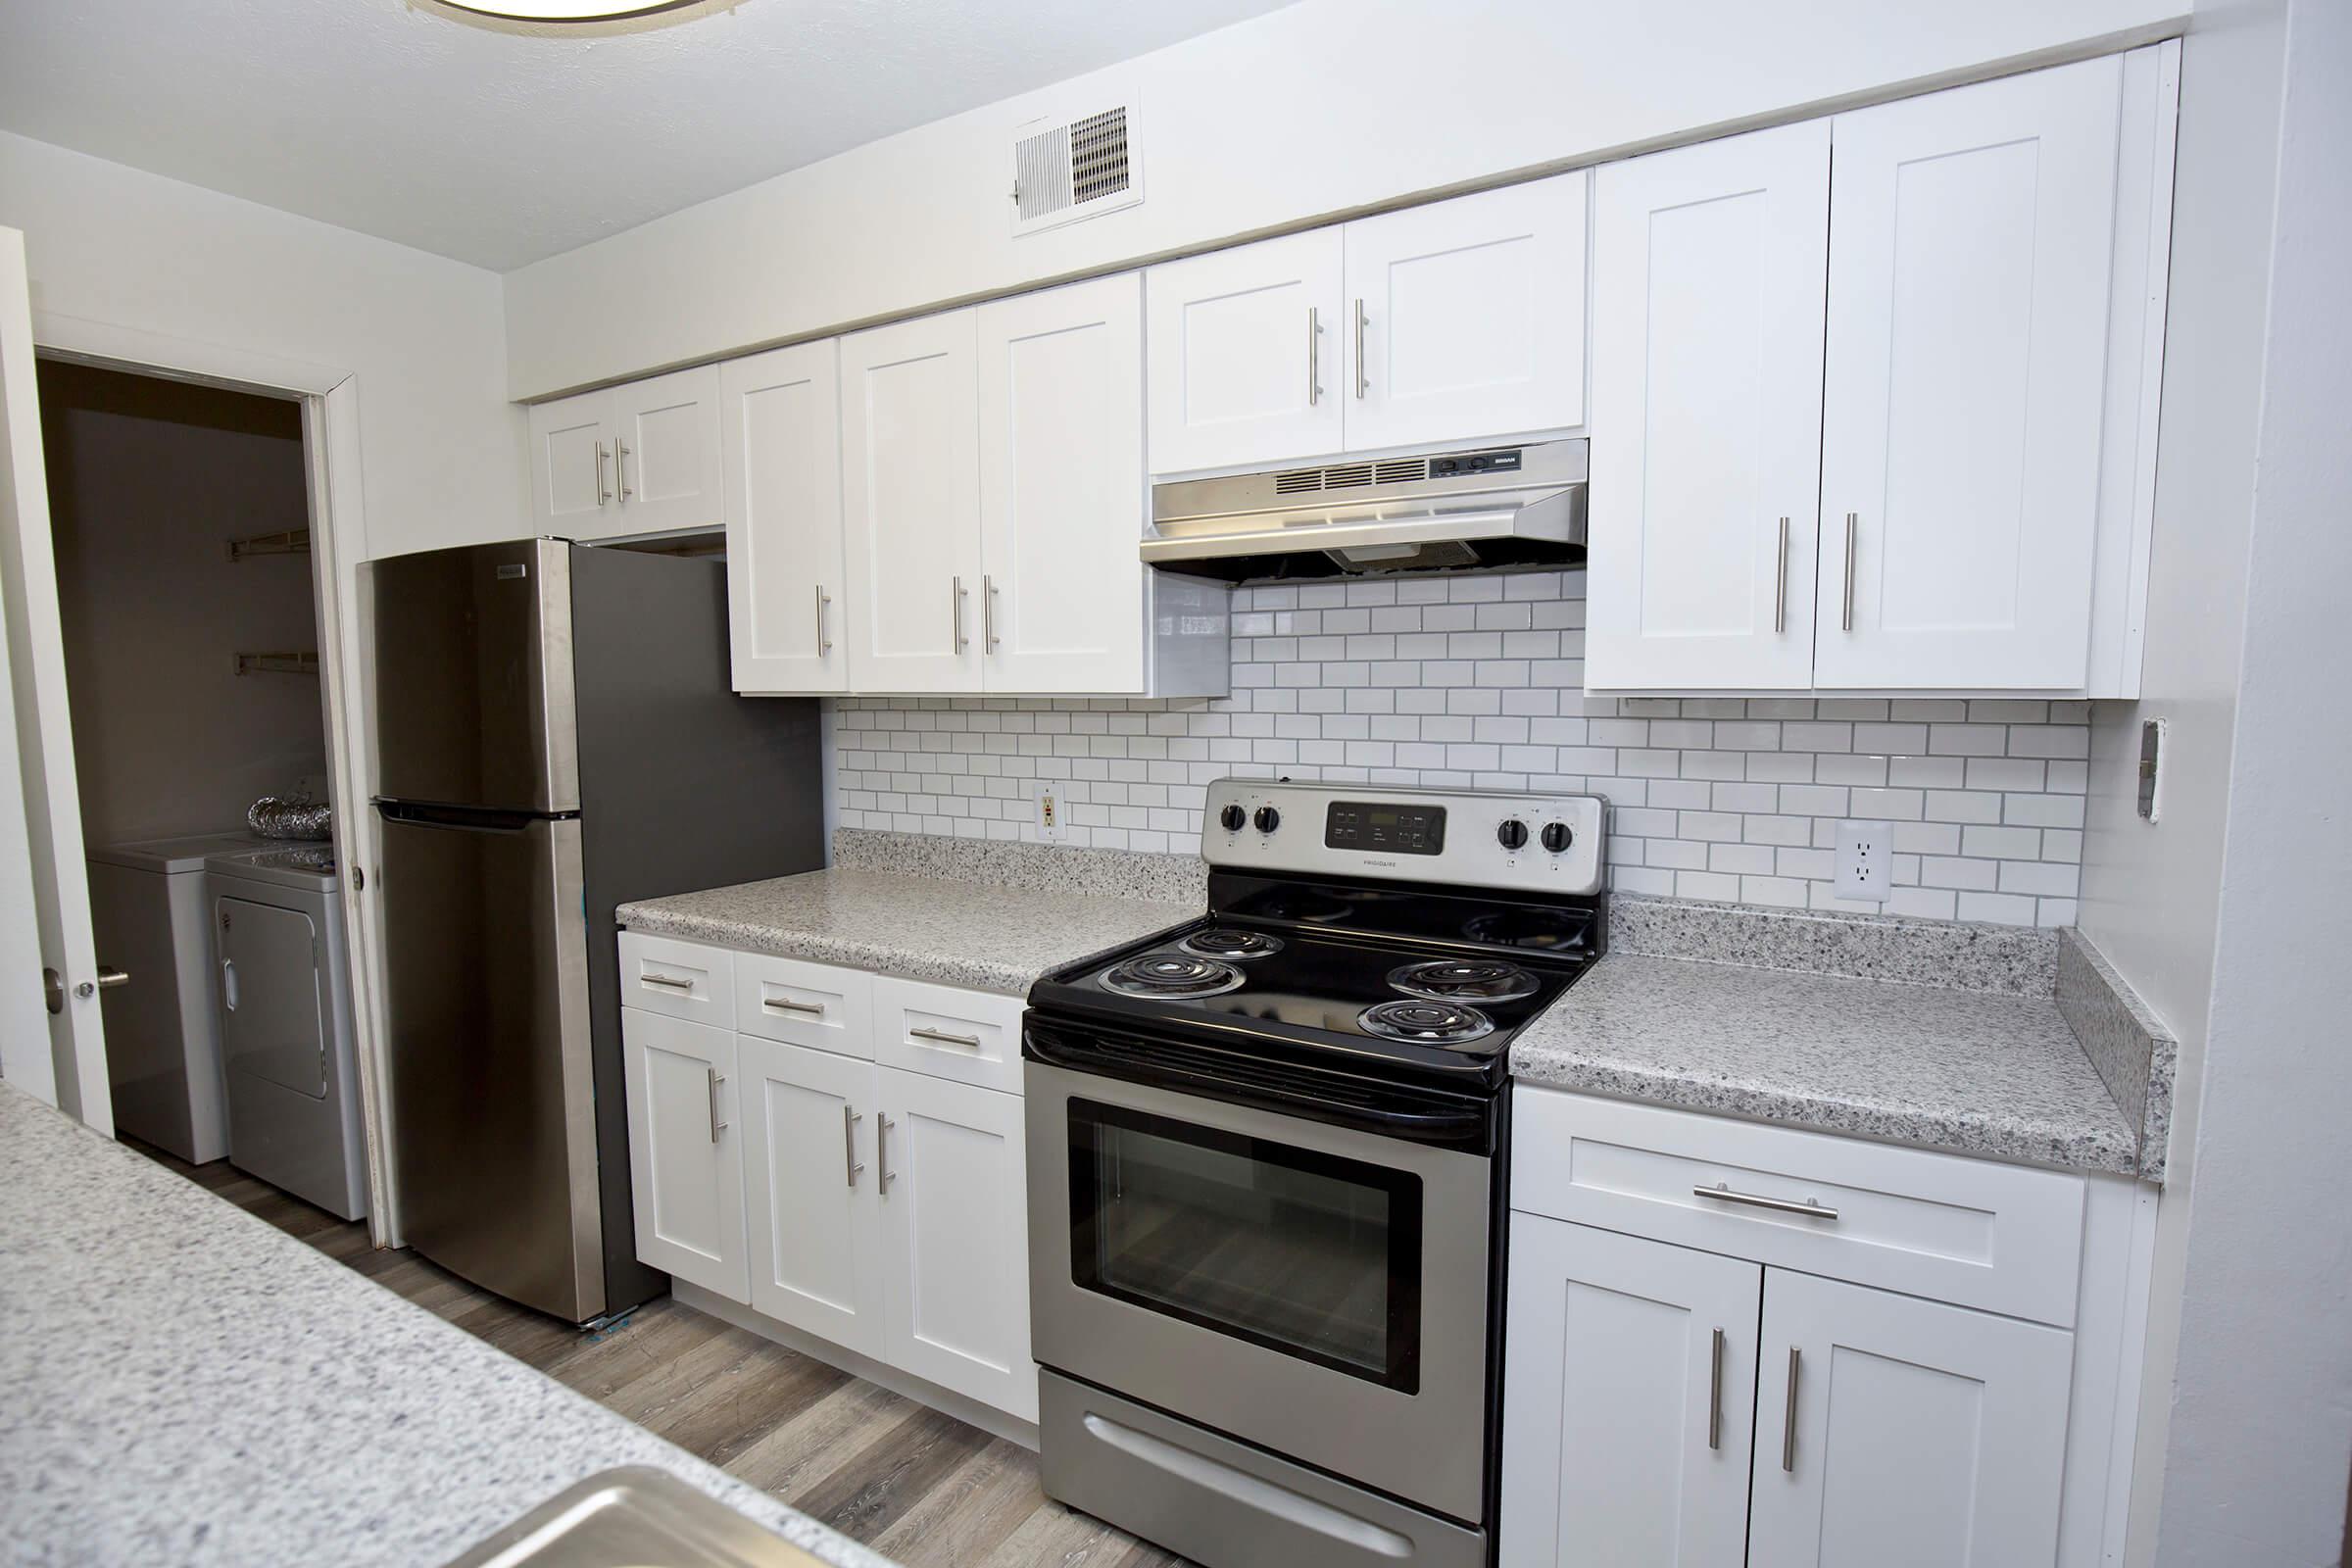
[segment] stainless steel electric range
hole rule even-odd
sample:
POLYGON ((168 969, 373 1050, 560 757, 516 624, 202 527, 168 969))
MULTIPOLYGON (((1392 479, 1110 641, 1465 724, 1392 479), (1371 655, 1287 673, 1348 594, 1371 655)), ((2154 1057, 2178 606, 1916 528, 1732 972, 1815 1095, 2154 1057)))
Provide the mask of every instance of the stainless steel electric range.
POLYGON ((1024 1025, 1034 1350, 1041 1367, 1041 1465, 1048 1494, 1213 1568, 1326 1568, 1379 1564, 1483 1568, 1494 1515, 1509 1041, 1602 953, 1600 799, 1226 780, 1209 787, 1203 856, 1212 868, 1204 917, 1037 982, 1024 1025))

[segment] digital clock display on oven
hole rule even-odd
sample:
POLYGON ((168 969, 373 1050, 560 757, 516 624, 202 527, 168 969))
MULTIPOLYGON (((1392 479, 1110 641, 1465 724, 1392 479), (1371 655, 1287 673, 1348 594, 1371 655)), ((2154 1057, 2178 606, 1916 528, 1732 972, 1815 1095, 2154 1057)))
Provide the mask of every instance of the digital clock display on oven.
POLYGON ((1446 815, 1444 807, 1363 803, 1333 802, 1327 808, 1325 844, 1330 848, 1399 854, 1434 856, 1443 852, 1446 815))

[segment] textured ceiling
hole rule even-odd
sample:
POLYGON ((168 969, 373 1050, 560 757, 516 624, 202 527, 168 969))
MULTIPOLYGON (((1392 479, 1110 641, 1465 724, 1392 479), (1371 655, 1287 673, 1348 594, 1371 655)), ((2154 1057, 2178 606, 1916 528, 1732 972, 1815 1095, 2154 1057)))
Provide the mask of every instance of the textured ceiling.
POLYGON ((0 127, 503 271, 892 133, 1068 77, 1277 8, 1284 0, 710 0, 668 18, 577 30, 469 22, 408 0, 0 0, 0 127))

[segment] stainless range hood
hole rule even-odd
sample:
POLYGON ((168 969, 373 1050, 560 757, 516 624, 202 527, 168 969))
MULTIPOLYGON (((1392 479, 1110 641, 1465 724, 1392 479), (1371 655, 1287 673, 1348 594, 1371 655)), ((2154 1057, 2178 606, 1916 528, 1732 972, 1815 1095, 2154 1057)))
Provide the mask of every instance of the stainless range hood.
POLYGON ((1152 528, 1140 547, 1145 564, 1228 580, 1311 577, 1462 567, 1537 569, 1581 564, 1585 558, 1588 441, 1572 439, 1402 458, 1359 460, 1225 477, 1168 482, 1154 485, 1152 528))

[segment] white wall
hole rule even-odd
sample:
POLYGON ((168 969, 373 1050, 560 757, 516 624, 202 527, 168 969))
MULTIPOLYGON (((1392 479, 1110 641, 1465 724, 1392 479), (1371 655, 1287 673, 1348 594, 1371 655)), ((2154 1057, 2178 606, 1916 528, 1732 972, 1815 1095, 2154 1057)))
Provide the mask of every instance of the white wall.
POLYGON ((37 339, 45 317, 62 317, 316 366, 359 377, 368 552, 378 555, 528 532, 521 415, 505 402, 502 289, 495 273, 4 132, 0 134, 0 223, 25 232, 37 339))
POLYGON ((1061 85, 914 129, 507 274, 510 388, 530 398, 1081 271, 1104 269, 1476 181, 1824 109, 1986 73, 1994 64, 2080 50, 2083 40, 2139 41, 2171 27, 2185 0, 1989 0, 1932 8, 1838 0, 1801 7, 1702 0, 1663 8, 1604 0, 1310 0, 1061 85), (1089 111, 1129 82, 1140 88, 1145 202, 1131 210, 1014 241, 1007 222, 1011 127, 1041 114, 1089 111))

